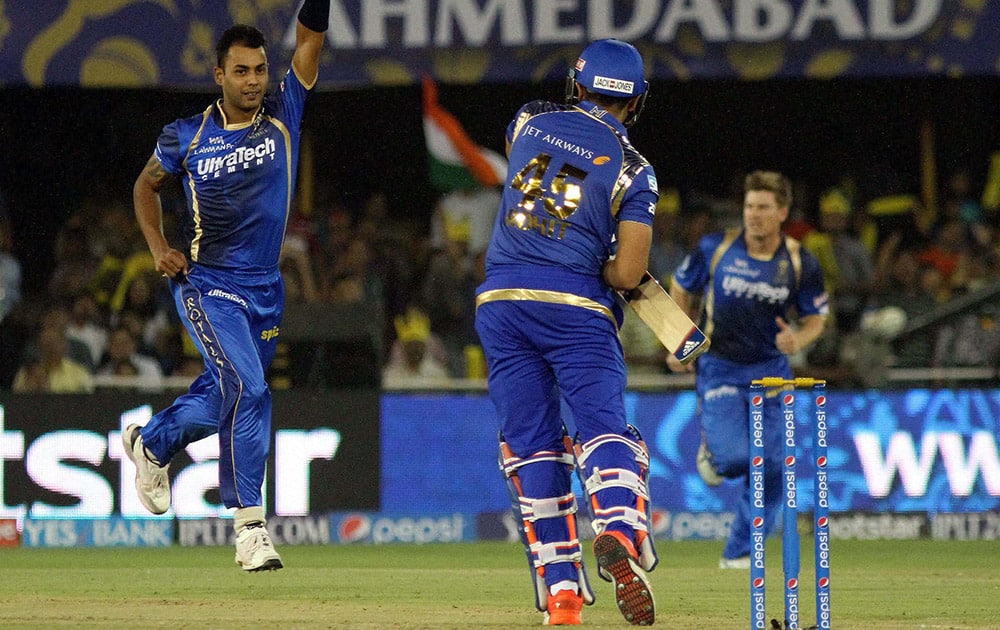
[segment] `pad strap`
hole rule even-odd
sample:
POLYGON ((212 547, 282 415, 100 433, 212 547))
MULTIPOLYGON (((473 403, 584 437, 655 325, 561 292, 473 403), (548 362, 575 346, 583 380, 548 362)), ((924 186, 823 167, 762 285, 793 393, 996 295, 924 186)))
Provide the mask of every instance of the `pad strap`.
POLYGON ((561 497, 547 498, 537 498, 519 497, 521 515, 525 521, 534 522, 540 519, 568 516, 577 513, 577 503, 574 495, 570 493, 561 497))
POLYGON ((618 506, 605 509, 601 508, 594 508, 593 515, 592 525, 595 531, 603 531, 611 522, 624 522, 628 524, 637 532, 648 532, 648 519, 647 514, 629 507, 618 506))
POLYGON ((610 469, 600 470, 595 465, 591 475, 583 481, 588 494, 593 494, 601 490, 614 487, 620 487, 629 489, 635 494, 649 501, 649 493, 645 480, 637 474, 627 469, 610 469))
POLYGON ((635 458, 641 469, 647 470, 649 466, 649 458, 648 453, 642 444, 618 435, 610 434, 606 434, 598 436, 587 442, 581 445, 577 444, 577 460, 581 470, 585 469, 587 460, 594 451, 599 447, 607 443, 616 442, 624 444, 635 454, 635 458))
POLYGON ((536 569, 544 565, 561 562, 578 562, 582 561, 582 549, 578 539, 566 542, 555 542, 544 544, 536 540, 529 546, 532 556, 533 565, 536 569))
POLYGON ((520 516, 521 522, 519 529, 532 575, 537 609, 543 612, 547 610, 549 590, 545 580, 545 568, 548 564, 571 562, 577 566, 577 586, 585 604, 592 604, 594 600, 593 592, 589 584, 583 558, 582 548, 577 531, 576 514, 578 510, 576 498, 571 489, 562 496, 537 498, 525 496, 519 474, 522 468, 535 464, 549 462, 564 465, 571 470, 576 467, 572 441, 564 431, 564 451, 540 451, 523 458, 515 455, 501 434, 499 466, 505 475, 515 517, 520 516), (562 518, 567 522, 568 540, 542 542, 535 531, 537 521, 562 518))
POLYGON ((574 465, 574 458, 572 453, 552 451, 541 451, 525 458, 520 458, 515 455, 506 447, 506 443, 502 443, 502 457, 500 466, 506 477, 510 478, 515 475, 517 470, 522 467, 529 464, 546 461, 553 461, 565 464, 571 467, 574 465))
MULTIPOLYGON (((588 499, 587 504, 591 517, 591 525, 596 534, 603 533, 611 523, 619 522, 627 524, 634 532, 640 566, 649 571, 653 570, 658 562, 650 531, 651 505, 648 482, 650 459, 645 443, 635 426, 628 425, 628 436, 613 434, 600 435, 582 444, 577 440, 575 447, 578 464, 578 474, 588 499), (614 443, 625 444, 633 453, 639 472, 618 468, 608 468, 602 469, 595 465, 588 467, 586 462, 600 448, 614 443), (631 491, 635 498, 635 507, 628 505, 601 505, 598 496, 598 492, 612 488, 623 488, 631 491)), ((599 576, 609 581, 612 577, 602 567, 598 567, 599 576)))

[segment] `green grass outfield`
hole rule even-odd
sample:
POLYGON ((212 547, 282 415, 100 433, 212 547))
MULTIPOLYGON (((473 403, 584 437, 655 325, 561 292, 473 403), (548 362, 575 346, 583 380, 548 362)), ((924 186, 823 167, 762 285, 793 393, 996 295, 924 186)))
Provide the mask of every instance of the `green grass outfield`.
MULTIPOLYGON (((543 616, 534 610, 527 565, 520 546, 506 543, 370 546, 282 546, 286 569, 275 573, 245 574, 233 564, 233 551, 227 547, 143 549, 0 549, 0 625, 4 628, 46 627, 187 628, 525 628, 539 625, 543 616)), ((834 629, 1000 628, 1000 541, 873 541, 833 540, 831 590, 834 629)), ((650 575, 657 600, 657 625, 664 628, 733 629, 749 627, 748 572, 716 569, 722 542, 674 542, 659 544, 660 567, 650 575)), ((612 603, 610 585, 597 578, 592 560, 588 564, 598 601, 584 609, 584 625, 592 627, 628 627, 612 603)), ((768 541, 768 617, 779 617, 782 609, 779 541, 768 541)), ((803 623, 815 621, 811 553, 804 538, 800 595, 803 623)))

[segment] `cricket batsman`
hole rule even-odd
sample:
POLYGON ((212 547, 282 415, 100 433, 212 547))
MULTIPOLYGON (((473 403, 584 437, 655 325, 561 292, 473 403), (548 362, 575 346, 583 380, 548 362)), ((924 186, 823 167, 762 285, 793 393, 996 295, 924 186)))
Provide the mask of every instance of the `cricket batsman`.
POLYGON ((623 314, 614 292, 635 289, 646 272, 658 192, 654 170, 628 139, 628 128, 637 121, 648 93, 642 57, 636 48, 617 39, 591 42, 569 70, 565 104, 536 100, 521 107, 507 128, 508 178, 486 257, 486 279, 477 290, 476 328, 483 345, 489 368, 489 391, 500 422, 500 465, 508 484, 532 574, 536 604, 548 625, 579 625, 582 606, 595 601, 585 571, 576 517, 578 507, 570 481, 574 468, 580 477, 595 532, 594 550, 600 576, 615 584, 614 598, 625 619, 637 626, 654 622, 654 600, 646 574, 658 563, 649 530, 648 453, 642 439, 625 417, 626 366, 618 333, 623 314), (572 435, 560 412, 564 400, 577 429, 572 435))

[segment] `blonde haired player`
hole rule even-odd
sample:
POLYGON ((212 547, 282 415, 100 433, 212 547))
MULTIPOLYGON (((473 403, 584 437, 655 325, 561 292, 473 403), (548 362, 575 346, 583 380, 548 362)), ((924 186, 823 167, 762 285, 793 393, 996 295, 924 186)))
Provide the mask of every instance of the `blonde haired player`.
MULTIPOLYGON (((819 263, 799 242, 782 234, 782 223, 787 219, 792 201, 792 186, 787 177, 774 171, 754 171, 744 178, 743 227, 704 236, 675 272, 669 293, 695 321, 704 313, 702 328, 712 339, 711 348, 694 363, 682 366, 670 355, 667 362, 675 371, 695 369, 703 441, 697 455, 697 469, 708 486, 718 486, 724 478, 742 478, 744 487, 720 562, 720 568, 749 569, 751 548, 749 510, 751 495, 749 472, 748 389, 752 380, 770 376, 793 377, 788 358, 816 340, 825 326, 828 304, 819 263), (797 327, 791 324, 793 313, 798 318, 797 327)), ((782 500, 782 452, 783 416, 777 397, 765 401, 765 532, 770 532, 782 500)))

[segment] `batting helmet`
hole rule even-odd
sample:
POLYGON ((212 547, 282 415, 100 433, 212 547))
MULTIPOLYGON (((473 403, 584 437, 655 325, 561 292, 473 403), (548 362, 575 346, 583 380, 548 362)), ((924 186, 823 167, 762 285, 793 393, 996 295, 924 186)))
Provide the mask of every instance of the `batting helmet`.
POLYGON ((575 85, 580 84, 590 92, 621 98, 641 97, 636 108, 625 122, 626 126, 633 124, 643 108, 648 91, 648 83, 644 77, 644 63, 639 51, 632 45, 620 40, 609 38, 595 41, 588 45, 580 55, 575 64, 569 71, 566 82, 566 100, 573 105, 577 102, 575 85))

